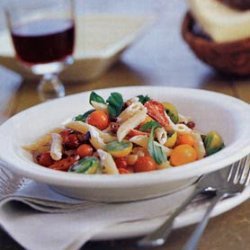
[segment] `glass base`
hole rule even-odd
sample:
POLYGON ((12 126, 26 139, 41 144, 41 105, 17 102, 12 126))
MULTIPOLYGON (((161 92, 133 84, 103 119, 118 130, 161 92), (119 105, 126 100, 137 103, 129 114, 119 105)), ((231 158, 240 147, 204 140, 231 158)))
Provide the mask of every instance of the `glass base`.
POLYGON ((46 74, 48 75, 44 75, 38 86, 38 91, 39 97, 42 101, 46 101, 65 96, 65 89, 63 85, 60 80, 59 80, 57 75, 53 74, 46 74))
POLYGON ((73 57, 71 56, 67 56, 63 61, 47 63, 43 64, 25 65, 25 66, 35 74, 38 75, 43 75, 43 77, 38 86, 38 91, 39 97, 42 101, 46 101, 60 97, 64 97, 65 95, 65 89, 63 85, 59 79, 58 78, 58 74, 68 65, 72 64, 73 62, 73 57))

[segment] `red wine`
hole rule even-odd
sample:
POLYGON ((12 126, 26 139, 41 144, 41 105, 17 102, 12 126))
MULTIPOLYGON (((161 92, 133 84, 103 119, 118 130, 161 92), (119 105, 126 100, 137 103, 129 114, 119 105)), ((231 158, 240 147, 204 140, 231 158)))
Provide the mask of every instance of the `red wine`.
POLYGON ((47 19, 49 20, 42 20, 36 21, 22 25, 17 26, 12 28, 11 34, 17 57, 18 58, 26 63, 33 64, 48 63, 62 60, 73 53, 74 41, 74 32, 75 34, 74 22, 71 20, 47 19))

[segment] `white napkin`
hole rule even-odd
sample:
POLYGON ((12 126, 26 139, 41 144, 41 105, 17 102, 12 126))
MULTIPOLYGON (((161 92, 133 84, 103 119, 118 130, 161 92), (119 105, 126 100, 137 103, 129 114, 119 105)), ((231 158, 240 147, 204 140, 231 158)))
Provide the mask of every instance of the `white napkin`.
MULTIPOLYGON (((82 209, 77 211, 72 211, 68 213, 43 213, 32 208, 16 202, 18 196, 14 196, 4 200, 0 204, 0 223, 5 230, 21 245, 26 249, 47 250, 73 250, 78 249, 94 236, 103 232, 108 228, 121 223, 138 220, 144 220, 160 216, 169 215, 193 190, 193 186, 170 195, 153 199, 143 201, 115 204, 98 203, 86 201, 82 201, 82 209)), ((29 182, 21 192, 27 197, 40 198, 44 198, 59 201, 77 203, 80 201, 65 197, 54 192, 46 185, 29 182)))

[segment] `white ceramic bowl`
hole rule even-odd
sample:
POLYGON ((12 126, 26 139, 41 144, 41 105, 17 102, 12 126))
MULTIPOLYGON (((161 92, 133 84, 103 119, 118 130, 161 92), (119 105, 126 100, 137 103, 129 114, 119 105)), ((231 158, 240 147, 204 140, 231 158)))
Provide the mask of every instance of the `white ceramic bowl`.
POLYGON ((70 119, 76 115, 84 112, 90 108, 88 101, 90 92, 81 93, 38 105, 16 115, 4 123, 0 128, 0 159, 4 162, 5 166, 22 175, 40 182, 46 183, 59 192, 69 196, 85 199, 111 202, 144 199, 158 196, 173 192, 190 184, 200 175, 222 168, 236 161, 250 153, 250 110, 249 105, 238 99, 225 95, 207 91, 194 89, 187 89, 181 88, 136 86, 130 87, 97 90, 95 91, 106 99, 111 92, 117 91, 121 93, 125 99, 132 97, 139 94, 147 94, 152 98, 163 101, 168 101, 174 103, 180 113, 192 117, 196 124, 196 128, 202 132, 207 132, 211 130, 217 130, 222 136, 226 145, 224 149, 217 153, 204 159, 178 167, 169 169, 137 174, 112 176, 104 175, 84 175, 71 173, 67 173, 49 169, 38 165, 33 162, 29 153, 22 149, 22 146, 29 144, 45 133, 70 119))

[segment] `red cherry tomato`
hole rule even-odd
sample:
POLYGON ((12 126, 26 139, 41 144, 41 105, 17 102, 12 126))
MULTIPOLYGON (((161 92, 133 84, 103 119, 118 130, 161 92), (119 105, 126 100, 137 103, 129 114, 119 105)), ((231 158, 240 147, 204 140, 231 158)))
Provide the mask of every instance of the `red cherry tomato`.
POLYGON ((84 144, 80 145, 77 149, 76 152, 80 157, 91 156, 93 155, 93 147, 88 144, 84 144))
POLYGON ((77 135, 70 130, 65 130, 60 133, 60 134, 62 138, 63 142, 63 144, 66 148, 70 149, 74 149, 78 147, 80 143, 79 139, 78 139, 77 135))
POLYGON ((157 165, 153 159, 149 156, 142 156, 144 157, 139 157, 134 166, 135 173, 136 172, 145 172, 155 170, 157 169, 157 165))
POLYGON ((51 157, 49 152, 45 152, 40 154, 36 157, 36 159, 38 163, 39 164, 43 166, 48 167, 54 163, 54 161, 51 157))
POLYGON ((127 168, 128 166, 128 164, 125 158, 123 157, 118 157, 120 158, 115 158, 115 161, 117 168, 127 168))
POLYGON ((102 130, 108 127, 110 123, 109 117, 108 114, 103 111, 99 110, 96 110, 90 114, 89 115, 87 118, 87 123, 96 127, 102 130))
POLYGON ((127 174, 131 173, 128 169, 124 168, 120 168, 118 169, 120 174, 127 174))

